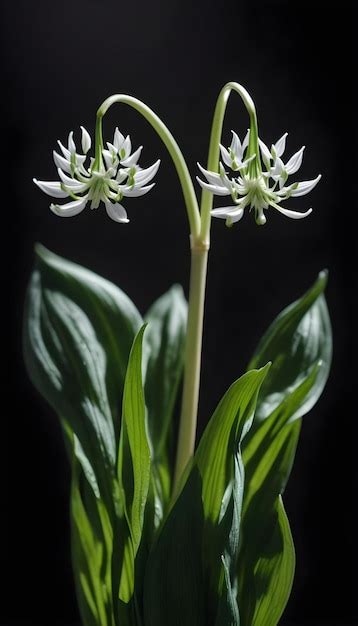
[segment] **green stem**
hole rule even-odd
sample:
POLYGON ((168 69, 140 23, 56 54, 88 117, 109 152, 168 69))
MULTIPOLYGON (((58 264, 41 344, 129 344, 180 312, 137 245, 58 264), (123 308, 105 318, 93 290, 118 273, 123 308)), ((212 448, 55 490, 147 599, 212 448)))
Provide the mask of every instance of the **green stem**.
MULTIPOLYGON (((258 141, 258 132, 256 111, 254 103, 248 92, 239 84, 235 82, 228 82, 222 89, 218 97, 213 118, 209 149, 207 169, 214 172, 218 172, 220 152, 219 144, 220 146, 224 118, 229 97, 232 91, 238 92, 249 114, 250 120, 250 136, 247 157, 256 154, 256 158, 249 165, 252 169, 253 176, 257 173, 257 168, 260 167, 260 161, 258 141)), ((200 240, 209 242, 210 234, 211 216, 211 212, 213 204, 213 194, 207 190, 203 189, 201 201, 201 223, 200 240)))
POLYGON ((98 121, 98 117, 96 122, 95 137, 95 160, 92 167, 92 170, 97 170, 97 171, 101 170, 102 158, 102 151, 104 148, 102 130, 102 123, 98 121))
POLYGON ((179 430, 175 473, 173 495, 177 493, 180 480, 186 465, 194 452, 195 446, 200 380, 202 344, 205 293, 207 269, 208 247, 205 243, 201 244, 192 240, 191 255, 191 266, 188 319, 186 342, 184 377, 182 403, 179 430))
POLYGON ((190 174, 182 153, 178 145, 173 136, 161 120, 149 107, 139 100, 133 97, 123 94, 116 94, 106 99, 97 111, 96 134, 96 138, 102 139, 102 118, 111 106, 116 103, 122 103, 130 106, 140 113, 152 126, 164 143, 173 161, 181 183, 192 237, 197 238, 200 232, 200 215, 196 196, 190 174))
MULTIPOLYGON (((177 494, 182 474, 189 460, 194 455, 200 381, 203 323, 208 252, 210 244, 211 213, 213 201, 213 194, 203 188, 201 206, 201 222, 200 233, 196 241, 192 239, 188 324, 186 344, 183 394, 179 430, 173 496, 177 494)), ((207 170, 218 172, 221 139, 223 123, 228 100, 231 91, 236 91, 241 97, 250 117, 250 136, 247 156, 258 155, 253 161, 255 169, 259 158, 257 121, 255 106, 248 92, 238 83, 230 82, 224 86, 219 95, 215 108, 210 139, 207 170)))

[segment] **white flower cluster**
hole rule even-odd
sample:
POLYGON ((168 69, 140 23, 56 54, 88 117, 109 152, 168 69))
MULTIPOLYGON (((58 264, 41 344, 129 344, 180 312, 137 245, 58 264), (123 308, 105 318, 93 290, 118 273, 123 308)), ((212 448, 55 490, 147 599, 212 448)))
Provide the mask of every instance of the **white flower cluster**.
POLYGON ((232 131, 232 142, 228 149, 220 145, 222 161, 219 165, 219 174, 206 170, 198 163, 199 168, 205 177, 206 182, 196 177, 201 186, 216 195, 224 196, 230 195, 235 205, 212 209, 212 215, 226 220, 226 224, 230 226, 241 219, 246 207, 254 209, 256 222, 261 225, 267 221, 263 211, 271 206, 286 216, 295 219, 303 218, 310 214, 312 209, 302 213, 287 209, 280 206, 281 202, 291 197, 295 197, 307 194, 314 188, 320 179, 321 175, 312 180, 294 183, 286 186, 287 177, 297 172, 301 165, 303 157, 304 147, 292 156, 285 165, 281 158, 285 149, 287 132, 270 149, 259 139, 261 158, 267 171, 262 171, 255 154, 247 158, 247 151, 249 143, 250 130, 242 142, 234 131, 232 131), (228 166, 233 171, 238 172, 238 176, 230 177, 226 171, 224 165, 228 166))
POLYGON ((130 136, 125 137, 116 127, 113 143, 107 143, 107 149, 102 150, 101 158, 97 160, 91 157, 88 169, 85 164, 91 145, 91 138, 85 128, 81 127, 82 134, 81 145, 83 154, 78 153, 73 137, 73 131, 69 133, 67 149, 59 140, 58 142, 62 155, 54 151, 53 156, 60 180, 55 182, 40 181, 33 179, 37 186, 48 195, 58 198, 69 197, 73 200, 62 205, 52 203, 49 208, 57 215, 64 217, 71 217, 81 212, 89 201, 91 209, 96 209, 102 201, 110 218, 117 222, 125 223, 129 221, 125 209, 120 203, 124 197, 136 197, 144 195, 152 189, 154 183, 148 185, 155 175, 159 167, 160 159, 151 166, 143 169, 137 164, 142 150, 142 145, 133 154, 130 136))

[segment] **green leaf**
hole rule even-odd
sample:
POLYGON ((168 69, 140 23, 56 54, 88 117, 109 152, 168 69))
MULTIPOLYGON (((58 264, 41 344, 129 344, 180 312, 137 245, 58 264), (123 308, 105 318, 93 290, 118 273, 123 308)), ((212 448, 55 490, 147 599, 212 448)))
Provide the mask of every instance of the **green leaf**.
POLYGON ((144 513, 146 505, 150 480, 150 452, 147 439, 145 419, 145 407, 142 380, 142 348, 143 334, 146 327, 145 324, 137 334, 130 354, 124 387, 122 413, 122 421, 118 457, 118 476, 124 507, 124 511, 117 529, 113 563, 113 568, 117 568, 117 586, 119 598, 125 603, 129 603, 134 593, 135 571, 135 560, 141 540, 144 520, 144 513), (123 555, 123 562, 119 557, 120 551, 123 555))
POLYGON ((148 415, 148 427, 151 443, 152 465, 152 488, 153 508, 152 533, 158 526, 169 502, 171 482, 171 469, 169 461, 173 456, 173 431, 172 426, 174 408, 183 367, 187 314, 187 305, 182 288, 178 285, 174 285, 152 305, 145 317, 148 325, 144 338, 143 346, 144 358, 146 362, 145 396, 148 415))
POLYGON ((37 246, 37 262, 28 288, 24 323, 24 352, 27 369, 35 385, 60 416, 71 444, 68 448, 73 470, 72 497, 72 522, 74 570, 83 619, 86 626, 112 624, 113 618, 118 619, 118 586, 113 588, 112 581, 118 582, 118 571, 132 566, 132 556, 114 550, 122 540, 124 547, 130 531, 124 509, 123 495, 118 485, 117 462, 120 425, 120 405, 129 353, 136 333, 141 324, 141 318, 136 308, 122 292, 109 282, 81 267, 51 253, 41 246, 37 246), (113 527, 117 531, 116 546, 113 546, 113 527), (112 569, 112 554, 115 565, 112 569))
POLYGON ((254 581, 256 596, 256 602, 255 611, 252 622, 256 626, 270 626, 278 623, 291 591, 295 567, 295 552, 288 520, 283 505, 281 497, 276 499, 276 505, 271 520, 270 541, 264 547, 256 566, 254 581))
MULTIPOLYGON (((138 310, 125 293, 109 281, 83 267, 53 253, 40 244, 35 246, 36 258, 36 273, 38 273, 41 294, 45 290, 65 296, 85 313, 106 356, 105 377, 107 393, 117 432, 119 431, 118 415, 129 353, 135 336, 143 322, 138 310)), ((41 387, 49 384, 46 368, 48 361, 45 354, 38 354, 36 339, 41 340, 41 329, 31 328, 31 321, 36 324, 36 320, 31 320, 31 301, 33 297, 30 286, 28 293, 27 306, 25 314, 25 344, 29 349, 31 357, 29 364, 30 375, 42 394, 41 387), (41 363, 43 357, 46 363, 41 363)), ((25 346, 25 356, 28 351, 25 346)), ((56 378, 56 371, 52 373, 56 378)))
POLYGON ((204 521, 201 494, 201 480, 198 468, 194 466, 183 489, 169 515, 152 550, 147 563, 144 585, 144 622, 146 626, 182 626, 186 624, 193 626, 206 626, 205 613, 205 599, 202 560, 202 538, 204 521))
POLYGON ((258 371, 254 370, 247 373, 233 383, 220 402, 204 432, 195 455, 195 461, 198 466, 203 482, 203 498, 205 517, 215 522, 219 517, 225 492, 228 485, 228 479, 233 477, 233 457, 242 440, 250 429, 254 415, 258 392, 269 370, 269 364, 258 371), (228 459, 230 465, 228 469, 228 459))
POLYGON ((29 372, 38 388, 51 404, 58 414, 65 417, 80 443, 85 456, 93 469, 100 492, 109 504, 110 499, 110 477, 114 475, 115 459, 116 455, 113 423, 105 383, 105 367, 106 359, 103 349, 87 316, 75 303, 60 293, 43 288, 39 271, 33 274, 30 286, 27 313, 26 359, 29 372))
POLYGON ((219 404, 202 437, 181 493, 167 516, 149 560, 146 573, 144 594, 145 622, 146 626, 161 624, 168 626, 183 624, 207 625, 210 615, 217 614, 217 626, 224 624, 228 614, 232 616, 234 626, 239 625, 237 605, 226 607, 232 603, 236 580, 232 581, 230 577, 236 575, 241 503, 243 488, 243 468, 240 452, 240 443, 250 427, 253 418, 258 391, 267 371, 267 366, 259 371, 248 372, 231 386, 219 404), (187 593, 191 585, 195 592, 187 593), (169 593, 170 603, 166 603, 169 593))
POLYGON ((183 367, 184 349, 187 315, 187 305, 182 288, 178 285, 174 285, 171 289, 157 300, 146 314, 145 319, 148 325, 144 341, 144 351, 148 353, 145 389, 145 394, 148 411, 148 425, 153 448, 153 463, 168 453, 168 432, 171 424, 178 386, 183 367))
POLYGON ((291 590, 295 564, 293 544, 281 498, 292 468, 301 425, 299 420, 313 405, 320 395, 328 376, 331 359, 332 345, 330 322, 323 292, 327 278, 325 273, 321 273, 312 288, 299 300, 284 310, 271 325, 261 341, 250 365, 258 365, 268 358, 272 359, 273 365, 260 390, 254 424, 242 446, 245 471, 245 487, 242 520, 242 541, 239 558, 239 600, 242 626, 276 626, 285 607, 291 590))
POLYGON ((76 587, 76 593, 82 620, 83 626, 114 626, 114 619, 112 605, 111 580, 111 568, 113 535, 108 513, 102 500, 94 495, 89 482, 85 478, 75 451, 75 437, 65 420, 62 420, 67 447, 71 461, 72 474, 71 485, 71 535, 73 571, 76 587))
POLYGON ((29 375, 37 388, 59 415, 64 416, 76 437, 76 453, 96 496, 101 494, 108 507, 112 507, 118 435, 120 420, 118 412, 130 347, 140 323, 139 313, 127 297, 115 286, 85 269, 53 254, 41 246, 36 246, 37 261, 27 293, 24 322, 24 355, 29 375))
POLYGON ((145 324, 138 333, 134 341, 129 360, 124 389, 122 413, 122 424, 119 450, 118 471, 120 484, 124 493, 126 510, 129 517, 134 550, 135 553, 140 543, 143 524, 144 512, 149 488, 150 470, 150 452, 147 439, 145 419, 145 407, 142 380, 142 346, 143 336, 146 326, 145 324))
POLYGON ((323 391, 329 372, 332 355, 332 345, 331 328, 328 311, 323 293, 327 282, 327 272, 322 270, 313 286, 298 300, 283 310, 274 321, 263 336, 247 369, 260 367, 270 359, 272 363, 272 367, 261 390, 255 417, 254 431, 260 421, 264 420, 307 376, 313 367, 319 362, 322 364, 314 385, 301 403, 291 415, 291 421, 302 416, 310 410, 316 402, 323 391))

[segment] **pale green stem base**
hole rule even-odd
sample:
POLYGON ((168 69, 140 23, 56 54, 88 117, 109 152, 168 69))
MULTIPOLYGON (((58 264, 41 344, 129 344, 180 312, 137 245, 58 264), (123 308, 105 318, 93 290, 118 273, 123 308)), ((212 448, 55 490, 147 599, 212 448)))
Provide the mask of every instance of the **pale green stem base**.
POLYGON ((205 293, 207 269, 208 251, 209 246, 192 240, 191 253, 191 270, 189 296, 189 308, 185 355, 185 364, 183 390, 183 396, 180 421, 173 493, 176 494, 181 477, 186 466, 193 453, 195 445, 200 379, 202 342, 205 293))

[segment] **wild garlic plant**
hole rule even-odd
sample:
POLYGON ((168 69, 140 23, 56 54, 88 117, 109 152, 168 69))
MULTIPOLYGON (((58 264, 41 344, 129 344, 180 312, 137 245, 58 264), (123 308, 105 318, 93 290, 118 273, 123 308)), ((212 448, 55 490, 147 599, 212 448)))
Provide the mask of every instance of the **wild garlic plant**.
POLYGON ((170 131, 153 111, 139 100, 127 95, 112 95, 98 108, 93 155, 90 134, 81 126, 81 148, 79 152, 72 133, 53 155, 59 178, 57 182, 34 181, 42 191, 56 199, 70 199, 63 204, 54 203, 49 206, 57 216, 73 217, 88 207, 96 210, 102 202, 110 219, 128 225, 127 202, 152 190, 160 162, 140 167, 142 145, 133 151, 131 139, 116 128, 112 142, 103 143, 102 120, 113 104, 127 104, 144 117, 163 141, 174 164, 181 184, 190 229, 191 271, 188 305, 178 284, 160 297, 143 317, 128 297, 112 283, 38 245, 36 265, 29 284, 24 323, 24 353, 30 377, 61 419, 72 470, 71 507, 73 567, 83 626, 276 626, 291 592, 295 563, 293 541, 281 498, 291 470, 300 430, 300 418, 315 404, 325 385, 331 361, 331 329, 325 299, 326 272, 321 272, 309 291, 279 314, 259 343, 246 372, 232 384, 216 408, 197 446, 196 439, 206 277, 212 215, 226 220, 227 227, 241 220, 246 210, 253 211, 258 225, 266 223, 266 212, 272 208, 292 219, 307 217, 312 209, 300 213, 281 205, 285 201, 312 191, 321 176, 302 182, 287 182, 301 166, 304 147, 284 162, 287 132, 269 148, 259 138, 255 104, 245 89, 237 83, 227 83, 220 93, 215 107, 206 169, 200 164, 201 207, 185 159, 170 131), (249 129, 242 143, 235 131, 228 149, 221 144, 226 105, 232 90, 241 97, 249 116, 249 129), (173 410, 183 374, 180 426, 176 429, 173 410), (213 209, 213 195, 230 197, 231 205, 213 209))

